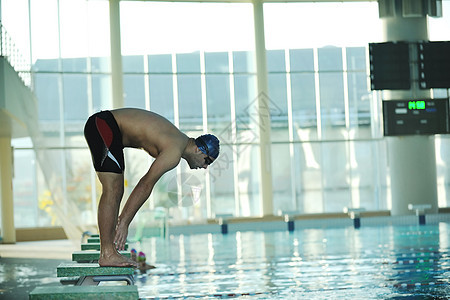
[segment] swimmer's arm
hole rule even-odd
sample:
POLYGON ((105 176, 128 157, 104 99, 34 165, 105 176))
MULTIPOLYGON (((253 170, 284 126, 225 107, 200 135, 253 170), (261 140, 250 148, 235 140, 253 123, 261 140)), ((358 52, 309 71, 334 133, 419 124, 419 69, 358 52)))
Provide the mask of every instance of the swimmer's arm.
POLYGON ((140 180, 130 195, 119 217, 114 241, 116 244, 118 250, 123 250, 125 245, 128 232, 128 227, 137 212, 149 197, 152 191, 154 186, 164 173, 176 167, 180 160, 181 155, 176 153, 161 153, 152 164, 149 170, 140 180))

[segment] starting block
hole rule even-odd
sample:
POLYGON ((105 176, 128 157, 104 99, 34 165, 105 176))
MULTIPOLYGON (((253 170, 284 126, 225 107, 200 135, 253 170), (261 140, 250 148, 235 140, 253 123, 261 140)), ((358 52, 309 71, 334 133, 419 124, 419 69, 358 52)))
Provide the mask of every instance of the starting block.
MULTIPOLYGON (((81 250, 100 250, 100 243, 83 243, 85 244, 81 244, 81 250)), ((129 249, 128 248, 128 244, 125 244, 125 250, 129 249)))
MULTIPOLYGON (((72 253, 72 261, 80 263, 89 263, 98 262, 99 257, 100 255, 100 251, 98 250, 87 250, 85 251, 76 251, 72 253)), ((128 251, 119 251, 120 254, 129 258, 131 257, 131 253, 128 251)))
POLYGON ((133 267, 100 267, 98 263, 61 263, 57 268, 57 277, 64 277, 75 278, 76 282, 73 283, 76 285, 97 285, 103 281, 125 281, 129 285, 134 285, 134 279, 133 275, 135 270, 133 267))
POLYGON ((363 208, 354 208, 344 207, 343 212, 349 215, 349 217, 353 220, 353 224, 355 229, 359 229, 361 225, 360 220, 360 216, 362 211, 363 212, 366 210, 363 208))
POLYGON ((417 215, 419 219, 419 223, 420 225, 424 225, 426 224, 425 215, 425 210, 430 209, 433 207, 429 204, 409 204, 408 207, 409 210, 415 210, 417 215))
POLYGON ((228 220, 234 216, 231 214, 217 214, 216 217, 216 219, 221 228, 221 233, 223 234, 227 234, 228 232, 228 220))
POLYGON ((100 243, 100 238, 98 237, 91 237, 87 239, 87 243, 100 243))

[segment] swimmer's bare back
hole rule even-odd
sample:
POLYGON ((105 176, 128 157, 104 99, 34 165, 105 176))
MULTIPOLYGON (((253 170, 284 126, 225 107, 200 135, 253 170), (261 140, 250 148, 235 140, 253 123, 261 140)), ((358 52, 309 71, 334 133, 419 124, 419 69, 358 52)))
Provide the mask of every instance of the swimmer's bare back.
POLYGON ((152 112, 146 110, 131 108, 122 108, 111 111, 115 118, 122 134, 122 139, 124 147, 141 148, 148 152, 152 157, 156 157, 162 152, 169 149, 174 150, 179 150, 181 154, 190 139, 168 120, 161 116, 152 112))

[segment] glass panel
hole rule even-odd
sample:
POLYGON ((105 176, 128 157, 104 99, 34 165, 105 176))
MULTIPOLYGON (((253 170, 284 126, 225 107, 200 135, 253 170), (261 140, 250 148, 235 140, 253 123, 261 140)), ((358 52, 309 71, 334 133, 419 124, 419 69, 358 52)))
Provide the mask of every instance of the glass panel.
POLYGON ((350 72, 347 74, 348 86, 349 110, 350 122, 350 127, 359 129, 355 137, 366 138, 371 137, 371 129, 370 131, 371 121, 370 102, 372 94, 369 92, 367 84, 367 76, 365 72, 350 72))
POLYGON ((38 105, 39 119, 44 120, 55 121, 60 120, 59 78, 59 76, 55 74, 34 74, 35 89, 35 93, 38 100, 38 105))
POLYGON ((236 125, 238 142, 242 142, 247 143, 252 142, 256 142, 258 138, 258 132, 253 128, 250 132, 249 130, 254 124, 253 116, 251 116, 252 110, 255 106, 256 96, 256 76, 252 75, 234 75, 234 83, 236 114, 236 125), (239 131, 243 131, 242 133, 239 131))
POLYGON ((145 79, 143 75, 130 75, 125 74, 123 77, 124 83, 124 102, 126 107, 132 107, 144 109, 146 108, 145 101, 145 79))
POLYGON ((230 98, 230 94, 229 75, 206 75, 206 89, 208 124, 208 130, 214 132, 220 132, 226 128, 230 128, 231 117, 230 98))
POLYGON ((314 72, 314 66, 313 49, 291 49, 293 50, 289 50, 290 60, 290 71, 293 72, 314 72))
MULTIPOLYGON (((221 144, 220 155, 210 168, 211 206, 211 215, 222 214, 235 214, 235 206, 233 152, 233 147, 225 145, 231 142, 232 131, 230 99, 230 80, 229 75, 212 75, 206 74, 206 91, 208 119, 208 132, 216 135, 219 139, 221 144)), ((220 71, 220 66, 218 63, 215 70, 220 71)), ((220 65, 225 66, 223 59, 220 65)), ((221 58, 227 58, 227 56, 221 56, 221 58)), ((214 70, 211 65, 211 70, 214 70)))
POLYGON ((65 58, 61 60, 62 64, 63 72, 86 72, 87 70, 87 58, 65 58))
POLYGON ((150 97, 150 110, 155 112, 165 117, 172 122, 174 122, 173 82, 173 75, 149 75, 150 97))
POLYGON ((172 73, 172 55, 168 54, 163 54, 159 55, 149 55, 148 57, 149 69, 149 73, 172 73))
MULTIPOLYGON (((36 199, 37 199, 36 180, 37 182, 36 173, 36 165, 35 155, 33 150, 14 150, 14 157, 13 195, 14 203, 14 226, 18 228, 36 227, 38 223, 39 208, 36 199)), ((15 147, 20 147, 21 143, 16 140, 15 147)))
MULTIPOLYGON (((203 123, 202 110, 201 75, 177 75, 179 111, 180 121, 180 130, 193 130, 201 128, 203 123)), ((199 53, 176 54, 177 62, 177 73, 200 73, 200 57, 199 53)))
POLYGON ((324 209, 323 198, 323 192, 322 188, 323 184, 321 164, 321 149, 319 143, 303 142, 304 143, 294 144, 294 157, 295 159, 293 165, 295 173, 295 183, 297 206, 298 211, 305 214, 314 213, 322 213, 324 209))
POLYGON ((267 68, 269 73, 272 72, 283 72, 283 74, 286 70, 285 59, 285 51, 283 50, 268 50, 267 53, 267 68))
MULTIPOLYGON (((260 180, 259 156, 259 151, 258 146, 242 145, 237 147, 239 155, 237 157, 238 179, 239 209, 239 216, 257 216, 261 214, 260 197, 260 188, 259 184, 260 180)), ((227 211, 228 209, 224 207, 219 211, 227 211)), ((222 204, 216 203, 217 206, 222 204)))
POLYGON ((229 71, 228 53, 226 52, 207 53, 209 52, 205 53, 205 69, 206 73, 228 73, 229 71))
POLYGON ((256 66, 255 61, 254 52, 246 51, 234 51, 233 54, 233 63, 234 73, 255 73, 256 71, 256 66))
MULTIPOLYGON (((92 193, 91 176, 85 176, 89 174, 92 167, 91 160, 91 156, 89 150, 85 149, 81 150, 77 149, 65 151, 66 159, 66 197, 72 211, 72 214, 78 216, 78 223, 83 224, 97 224, 96 208, 97 204, 96 201, 92 203, 92 193)), ((84 138, 85 137, 80 135, 79 137, 75 138, 72 144, 78 143, 79 146, 84 138)))
POLYGON ((110 65, 110 61, 109 57, 92 57, 91 60, 91 71, 94 72, 110 72, 111 67, 110 65))
POLYGON ((322 127, 322 139, 340 139, 345 137, 345 114, 344 97, 343 74, 339 72, 340 73, 319 73, 320 93, 320 104, 322 127))
POLYGON ((143 73, 144 71, 144 57, 141 55, 136 55, 132 56, 123 56, 122 58, 123 68, 123 72, 126 73, 143 73))
POLYGON ((321 144, 322 158, 321 166, 323 179, 324 207, 324 212, 341 212, 345 206, 352 206, 351 199, 351 195, 348 182, 349 175, 348 152, 346 146, 346 142, 330 142, 321 144))
POLYGON ((366 71, 366 53, 367 49, 364 47, 348 47, 347 49, 346 47, 347 70, 350 71, 366 71))
MULTIPOLYGON (((70 123, 73 121, 83 121, 87 120, 88 116, 87 84, 87 80, 86 75, 68 74, 63 75, 64 99, 64 120, 68 121, 65 131, 70 130, 70 123)), ((83 130, 77 130, 80 132, 83 130)))
POLYGON ((91 76, 92 80, 92 101, 93 105, 92 110, 93 112, 97 112, 101 110, 110 109, 112 106, 112 101, 111 90, 112 92, 111 83, 111 75, 95 75, 95 74, 91 76))
POLYGON ((271 118, 271 138, 272 142, 279 141, 289 141, 288 128, 288 111, 287 102, 286 79, 286 74, 284 73, 282 74, 269 74, 268 78, 269 82, 269 107, 271 118))
POLYGON ((364 47, 350 47, 346 49, 348 74, 347 72, 348 92, 349 108, 350 128, 358 129, 352 138, 369 138, 371 135, 370 125, 371 127, 370 105, 372 93, 371 93, 367 84, 368 80, 366 69, 366 55, 367 49, 364 47))
POLYGON ((33 70, 36 72, 47 72, 54 71, 56 72, 59 68, 59 64, 57 59, 37 59, 34 64, 33 66, 33 70))
POLYGON ((292 184, 291 180, 293 180, 291 171, 292 165, 289 144, 272 144, 271 150, 272 152, 272 172, 273 200, 273 209, 276 214, 279 211, 292 211, 296 210, 295 198, 292 194, 292 184))
POLYGON ((177 65, 177 72, 180 73, 200 73, 200 54, 198 53, 185 53, 183 54, 178 54, 176 55, 177 65))
MULTIPOLYGON (((60 226, 72 222, 75 224, 79 223, 74 219, 80 216, 71 215, 69 207, 65 205, 64 187, 66 186, 65 177, 60 175, 65 173, 63 172, 64 150, 46 150, 40 150, 37 167, 37 182, 38 204, 39 206, 37 226, 60 226)), ((51 142, 45 145, 50 146, 51 142)))
POLYGON ((191 130, 203 127, 202 126, 202 111, 201 82, 200 75, 178 75, 178 95, 179 105, 180 127, 181 130, 191 130))
POLYGON ((376 165, 379 161, 378 153, 376 151, 375 144, 371 142, 348 142, 349 152, 349 157, 348 159, 350 167, 350 185, 352 190, 351 194, 352 198, 352 207, 360 207, 370 211, 380 210, 379 200, 376 192, 378 189, 378 182, 373 179, 377 177, 376 170, 382 166, 376 165))
POLYGON ((319 48, 318 51, 318 60, 319 72, 328 71, 342 71, 343 69, 342 56, 342 49, 340 48, 332 47, 330 48, 319 48))
POLYGON ((223 140, 221 140, 220 155, 216 161, 209 167, 212 207, 211 215, 224 214, 236 214, 235 208, 236 206, 235 197, 234 170, 237 166, 233 162, 233 154, 235 148, 230 145, 223 144, 223 140))
POLYGON ((85 142, 84 138, 79 138, 73 139, 73 136, 83 137, 82 133, 84 129, 84 125, 88 117, 87 81, 85 75, 67 74, 69 75, 63 75, 64 87, 64 125, 66 146, 73 146, 77 147, 84 144, 85 142), (78 91, 75 93, 72 91, 78 91))
POLYGON ((294 138, 294 140, 317 140, 317 117, 316 110, 315 79, 313 73, 297 73, 291 74, 291 87, 292 107, 294 138))

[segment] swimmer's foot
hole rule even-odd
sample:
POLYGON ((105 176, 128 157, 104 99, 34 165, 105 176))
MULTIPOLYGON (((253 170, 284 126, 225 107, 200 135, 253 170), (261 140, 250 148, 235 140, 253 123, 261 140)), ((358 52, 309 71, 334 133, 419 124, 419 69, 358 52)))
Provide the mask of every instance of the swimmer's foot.
POLYGON ((138 267, 138 264, 129 258, 126 257, 120 254, 115 251, 108 255, 109 254, 101 254, 101 255, 98 262, 100 266, 104 267, 108 266, 109 267, 138 267))

